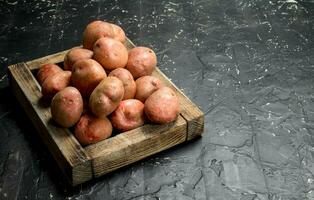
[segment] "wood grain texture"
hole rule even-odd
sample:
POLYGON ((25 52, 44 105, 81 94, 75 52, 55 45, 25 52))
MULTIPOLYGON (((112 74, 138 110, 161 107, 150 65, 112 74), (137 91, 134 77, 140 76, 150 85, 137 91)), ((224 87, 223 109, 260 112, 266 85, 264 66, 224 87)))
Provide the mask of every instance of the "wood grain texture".
POLYGON ((114 170, 130 164, 149 156, 186 141, 186 135, 187 125, 186 120, 180 116, 175 122, 162 125, 155 125, 149 124, 127 132, 125 132, 109 139, 96 143, 98 144, 91 145, 85 148, 88 153, 92 158, 92 164, 94 171, 94 176, 98 177, 114 170))
POLYGON ((32 70, 40 68, 40 66, 44 64, 55 63, 59 63, 64 61, 65 54, 71 49, 67 50, 50 55, 40 58, 26 62, 26 64, 30 70, 32 70))
POLYGON ((45 105, 41 100, 42 95, 38 86, 37 82, 28 68, 25 63, 20 63, 9 67, 11 86, 17 98, 26 112, 29 118, 32 122, 40 135, 62 170, 67 176, 72 185, 76 185, 92 178, 92 174, 90 158, 68 129, 57 126, 51 119, 50 108, 45 105))

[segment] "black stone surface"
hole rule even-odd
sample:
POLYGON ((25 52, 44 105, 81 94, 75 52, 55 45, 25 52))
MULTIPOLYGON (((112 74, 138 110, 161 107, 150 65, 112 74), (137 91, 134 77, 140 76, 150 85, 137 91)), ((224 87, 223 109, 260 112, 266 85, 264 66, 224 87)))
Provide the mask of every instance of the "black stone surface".
POLYGON ((314 0, 227 0, 155 1, 141 0, 121 1, 18 0, 1 0, 0 5, 0 183, 0 199, 132 199, 136 200, 171 199, 188 200, 192 199, 225 200, 291 200, 314 199, 314 38, 314 0), (86 24, 95 19, 108 20, 121 25, 135 44, 152 47, 157 53, 160 69, 206 113, 204 134, 202 138, 166 151, 75 188, 69 187, 50 154, 36 134, 34 128, 13 96, 9 88, 6 71, 8 65, 48 55, 80 44, 82 32, 86 24))

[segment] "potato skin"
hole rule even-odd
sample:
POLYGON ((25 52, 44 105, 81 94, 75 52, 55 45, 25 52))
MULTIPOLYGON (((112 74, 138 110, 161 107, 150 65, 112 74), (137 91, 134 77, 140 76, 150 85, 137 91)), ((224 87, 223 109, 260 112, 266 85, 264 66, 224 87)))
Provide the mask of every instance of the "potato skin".
POLYGON ((70 85, 71 73, 70 71, 62 71, 57 73, 56 73, 51 76, 48 76, 42 85, 42 94, 44 98, 49 99, 50 99, 58 92, 70 85))
POLYGON ((59 72, 63 71, 58 65, 54 64, 46 64, 41 66, 37 73, 37 79, 40 85, 42 85, 45 80, 47 77, 59 72))
POLYGON ((83 59, 85 60, 80 60, 76 62, 73 66, 71 79, 72 85, 78 89, 84 97, 89 96, 98 84, 107 76, 105 71, 101 65, 99 63, 92 59, 83 59))
POLYGON ((108 138, 111 136, 112 132, 112 125, 108 118, 98 118, 93 115, 89 113, 83 115, 82 116, 79 121, 76 125, 75 127, 74 134, 78 141, 83 145, 87 145, 95 143, 108 138))
POLYGON ((154 92, 160 88, 163 87, 163 83, 157 78, 152 76, 144 76, 139 78, 135 81, 136 83, 136 92, 135 99, 137 99, 144 103, 147 98, 154 92))
POLYGON ((95 43, 93 48, 94 52, 93 60, 94 59, 97 61, 103 66, 105 70, 113 70, 117 68, 122 68, 126 66, 128 59, 128 53, 126 47, 120 42, 111 38, 107 37, 105 37, 98 39, 95 43))
POLYGON ((121 131, 126 131, 134 129, 143 125, 145 121, 144 109, 144 105, 141 101, 134 99, 126 99, 128 100, 121 101, 117 109, 110 115, 110 119, 114 128, 121 131))
POLYGON ((112 25, 110 23, 98 20, 97 20, 88 24, 85 29, 83 33, 83 48, 91 50, 93 49, 94 42, 95 43, 99 38, 104 37, 114 37, 114 34, 112 25))
POLYGON ((83 101, 82 97, 80 93, 76 88, 72 87, 66 87, 57 93, 53 98, 51 104, 51 114, 54 121, 61 126, 67 128, 71 127, 77 123, 83 111, 83 101))
POLYGON ((168 87, 162 87, 149 96, 145 102, 145 105, 144 110, 146 115, 150 121, 154 123, 161 124, 168 123, 174 121, 178 116, 180 112, 179 102, 178 98, 173 90, 168 87))
POLYGON ((152 49, 145 47, 135 47, 129 51, 128 57, 128 61, 126 67, 131 73, 135 79, 139 78, 139 77, 147 75, 151 75, 155 68, 157 64, 157 59, 156 55, 152 49))
POLYGON ((124 30, 119 26, 115 24, 111 24, 111 25, 113 29, 113 39, 120 41, 122 43, 124 43, 126 40, 126 36, 124 30))
POLYGON ((107 77, 102 80, 94 90, 90 96, 89 102, 89 106, 91 110, 92 113, 96 116, 102 118, 107 116, 115 110, 124 96, 124 89, 122 81, 115 77, 107 77))
POLYGON ((72 71, 72 67, 74 64, 76 62, 83 59, 91 59, 93 56, 93 52, 91 50, 80 48, 73 48, 65 55, 64 62, 64 70, 72 71))
POLYGON ((129 71, 123 68, 118 68, 110 72, 108 76, 113 76, 118 78, 123 82, 124 90, 124 96, 122 100, 130 99, 134 98, 136 90, 136 85, 132 75, 129 71))

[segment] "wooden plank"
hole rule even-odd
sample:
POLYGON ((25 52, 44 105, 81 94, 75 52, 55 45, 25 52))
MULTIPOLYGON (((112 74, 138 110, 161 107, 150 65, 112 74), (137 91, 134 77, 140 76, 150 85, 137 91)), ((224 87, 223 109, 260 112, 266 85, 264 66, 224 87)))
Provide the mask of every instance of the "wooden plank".
MULTIPOLYGON (((186 95, 171 82, 163 72, 162 73, 158 67, 155 70, 152 75, 158 78, 167 86, 175 90, 178 96, 180 103, 181 112, 181 116, 188 121, 188 129, 187 140, 190 140, 198 136, 201 136, 204 130, 204 114, 186 95)), ((125 45, 129 48, 134 48, 135 46, 128 38, 125 45)))
POLYGON ((64 61, 64 58, 65 54, 71 49, 67 50, 50 55, 40 58, 26 62, 26 64, 30 70, 34 70, 40 68, 41 65, 51 63, 59 63, 64 61))
POLYGON ((156 125, 148 124, 130 131, 122 133, 116 136, 89 146, 85 148, 88 153, 92 158, 92 165, 94 172, 94 176, 98 177, 114 170, 130 164, 149 156, 164 150, 181 143, 186 140, 186 135, 187 125, 186 120, 180 116, 175 122, 163 125, 156 125))
POLYGON ((25 63, 21 63, 15 65, 9 66, 10 80, 13 91, 32 122, 43 140, 47 146, 62 170, 67 176, 67 177, 73 186, 93 178, 92 177, 91 162, 89 157, 70 131, 66 128, 62 128, 54 124, 51 119, 50 108, 42 105, 41 98, 41 93, 35 79, 25 63))

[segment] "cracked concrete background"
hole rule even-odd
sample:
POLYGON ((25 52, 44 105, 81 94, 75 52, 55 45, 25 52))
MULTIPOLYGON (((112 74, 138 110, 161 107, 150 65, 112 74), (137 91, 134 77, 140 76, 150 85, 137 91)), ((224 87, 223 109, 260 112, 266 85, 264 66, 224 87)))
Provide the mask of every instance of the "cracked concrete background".
POLYGON ((146 0, 115 1, 97 0, 87 1, 53 0, 2 0, 0 4, 0 192, 0 199, 96 199, 173 200, 297 200, 314 199, 314 16, 314 0, 193 0, 189 1, 173 0, 150 1, 146 0), (67 185, 60 171, 47 149, 36 135, 35 130, 21 109, 10 91, 6 74, 7 65, 48 55, 80 44, 83 29, 88 22, 96 19, 112 21, 122 26, 131 40, 138 45, 149 46, 157 52, 160 69, 199 106, 205 114, 205 130, 202 138, 176 147, 72 189, 67 185))

